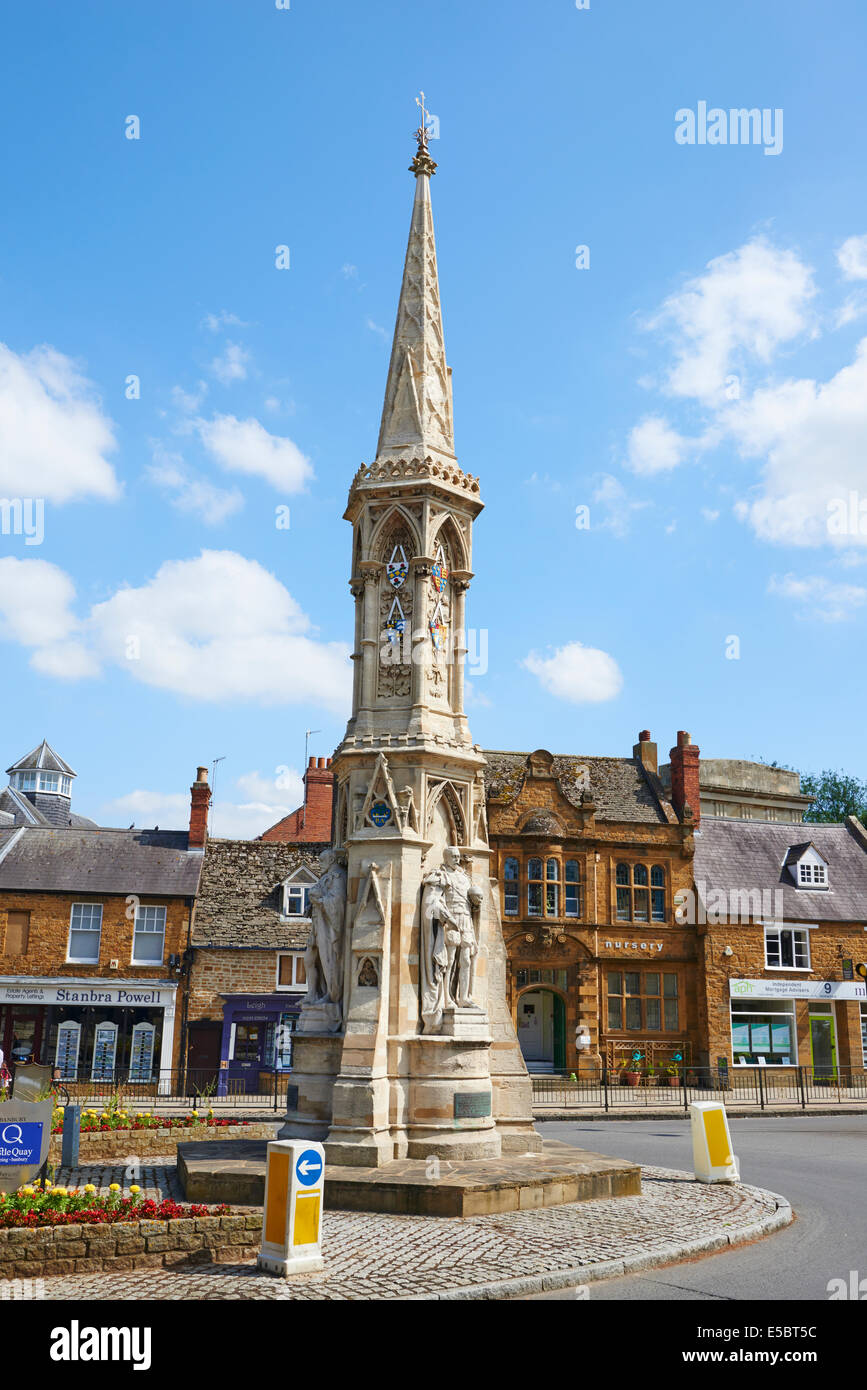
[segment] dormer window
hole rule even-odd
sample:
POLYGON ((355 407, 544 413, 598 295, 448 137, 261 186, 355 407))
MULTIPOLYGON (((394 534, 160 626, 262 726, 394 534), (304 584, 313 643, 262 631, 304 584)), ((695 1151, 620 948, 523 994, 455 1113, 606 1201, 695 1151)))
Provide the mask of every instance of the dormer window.
POLYGON ((816 891, 828 890, 829 886, 828 864, 812 842, 791 846, 784 861, 784 866, 787 867, 796 886, 800 889, 816 891))
POLYGON ((816 885, 827 886, 827 870, 824 864, 801 862, 798 866, 798 877, 799 885, 816 885))
POLYGON ((306 868, 298 869, 284 881, 282 886, 283 894, 283 917, 309 918, 309 891, 318 880, 316 875, 306 868))

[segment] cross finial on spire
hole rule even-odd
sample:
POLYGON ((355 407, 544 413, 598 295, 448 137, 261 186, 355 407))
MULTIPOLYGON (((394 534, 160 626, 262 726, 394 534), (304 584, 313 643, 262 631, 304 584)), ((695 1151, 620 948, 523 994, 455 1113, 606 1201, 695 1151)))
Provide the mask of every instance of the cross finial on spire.
POLYGON ((415 133, 418 143, 417 153, 410 167, 410 171, 418 177, 419 175, 432 176, 435 172, 437 165, 431 158, 428 148, 428 136, 427 121, 430 114, 425 107, 425 95, 423 91, 414 99, 421 112, 421 124, 415 133))

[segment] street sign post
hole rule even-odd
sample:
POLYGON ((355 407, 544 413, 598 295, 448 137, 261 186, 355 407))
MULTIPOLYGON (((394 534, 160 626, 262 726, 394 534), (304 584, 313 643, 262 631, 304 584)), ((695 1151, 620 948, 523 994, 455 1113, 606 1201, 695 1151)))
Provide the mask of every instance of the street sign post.
POLYGON ((266 1175, 262 1243, 257 1263, 259 1268, 281 1277, 322 1269, 324 1264, 321 1252, 321 1230, 324 1189, 325 1155, 321 1145, 303 1140, 271 1141, 267 1147, 266 1175))
POLYGON ((732 1151, 732 1143, 725 1108, 722 1103, 714 1101, 692 1102, 689 1106, 692 1134, 695 1177, 698 1181, 706 1183, 730 1183, 740 1181, 738 1162, 732 1151))

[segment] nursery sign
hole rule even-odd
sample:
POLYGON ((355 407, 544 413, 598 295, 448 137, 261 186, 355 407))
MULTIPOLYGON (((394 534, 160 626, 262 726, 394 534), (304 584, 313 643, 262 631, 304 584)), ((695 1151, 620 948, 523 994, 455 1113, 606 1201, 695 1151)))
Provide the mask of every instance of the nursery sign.
POLYGON ((30 1102, 12 1101, 0 1104, 0 1191, 12 1192, 34 1179, 45 1161, 49 1147, 53 1101, 30 1102))

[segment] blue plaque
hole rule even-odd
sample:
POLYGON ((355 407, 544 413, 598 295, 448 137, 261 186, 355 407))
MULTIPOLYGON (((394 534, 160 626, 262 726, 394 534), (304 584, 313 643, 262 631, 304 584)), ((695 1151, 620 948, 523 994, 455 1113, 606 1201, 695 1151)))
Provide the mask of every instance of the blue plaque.
POLYGON ((371 805, 370 812, 370 821, 377 827, 381 827, 387 824, 392 818, 392 810, 385 801, 376 801, 371 805))

